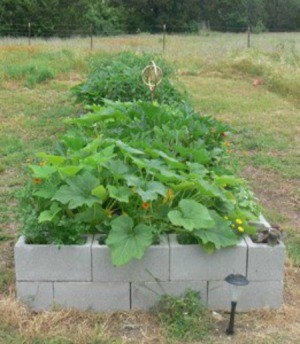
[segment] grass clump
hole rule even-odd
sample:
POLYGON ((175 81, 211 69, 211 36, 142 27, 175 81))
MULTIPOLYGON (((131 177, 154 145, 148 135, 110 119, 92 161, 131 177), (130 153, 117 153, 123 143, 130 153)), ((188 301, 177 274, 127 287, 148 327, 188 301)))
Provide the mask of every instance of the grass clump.
POLYGON ((59 74, 71 72, 76 66, 78 61, 77 60, 72 52, 67 50, 63 50, 59 52, 44 52, 40 51, 35 48, 25 47, 21 48, 13 47, 8 50, 4 50, 0 55, 1 66, 0 67, 0 80, 13 80, 21 83, 25 86, 31 88, 37 85, 56 78, 59 74))
POLYGON ((211 329, 211 324, 209 314, 201 302, 198 292, 189 290, 180 298, 167 295, 162 298, 158 306, 158 317, 161 324, 166 332, 166 338, 169 338, 169 342, 180 341, 180 343, 188 341, 209 340, 209 337, 211 329))
POLYGON ((168 104, 181 102, 185 98, 184 94, 179 92, 171 82, 171 77, 174 72, 169 63, 157 56, 148 54, 139 55, 131 52, 123 52, 115 56, 94 57, 90 60, 91 72, 87 81, 73 88, 73 94, 77 97, 77 101, 86 104, 103 104, 103 99, 107 99, 126 102, 127 101, 138 100, 151 101, 151 94, 149 88, 143 84, 141 76, 143 69, 153 61, 163 70, 163 79, 160 85, 155 91, 155 100, 159 102, 168 104))
POLYGON ((294 266, 300 266, 300 237, 296 237, 286 243, 288 254, 294 266))
POLYGON ((217 63, 214 67, 214 69, 222 73, 223 76, 230 78, 233 76, 242 77, 253 78, 262 77, 262 82, 260 83, 264 85, 271 91, 285 97, 290 97, 298 100, 300 97, 300 67, 300 53, 293 49, 289 51, 282 49, 277 49, 272 52, 264 52, 253 49, 245 52, 235 52, 230 58, 217 63))

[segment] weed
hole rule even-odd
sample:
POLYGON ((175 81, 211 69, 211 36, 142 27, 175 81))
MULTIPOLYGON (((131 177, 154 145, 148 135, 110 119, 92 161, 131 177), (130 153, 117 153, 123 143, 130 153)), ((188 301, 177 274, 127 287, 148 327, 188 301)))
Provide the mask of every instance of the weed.
POLYGON ((188 289, 182 298, 178 298, 171 296, 164 296, 158 306, 158 317, 166 332, 166 338, 169 338, 171 344, 173 339, 183 342, 198 340, 208 339, 210 334, 211 326, 210 318, 207 311, 202 304, 199 297, 199 293, 188 289))
POLYGON ((288 253, 289 256, 292 261, 293 265, 296 266, 300 267, 300 238, 299 236, 297 237, 293 237, 286 242, 287 249, 288 253))
POLYGON ((3 293, 5 293, 7 291, 7 287, 13 283, 14 279, 14 271, 10 270, 11 269, 0 268, 0 294, 3 293))

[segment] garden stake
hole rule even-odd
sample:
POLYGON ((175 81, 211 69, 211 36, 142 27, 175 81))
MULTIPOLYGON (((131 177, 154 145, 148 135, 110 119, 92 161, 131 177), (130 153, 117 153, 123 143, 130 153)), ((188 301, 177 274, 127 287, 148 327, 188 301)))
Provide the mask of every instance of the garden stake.
POLYGON ((152 64, 144 68, 142 72, 142 79, 145 85, 149 87, 151 94, 151 99, 152 103, 154 102, 155 92, 156 87, 159 85, 162 80, 163 74, 161 68, 156 65, 154 61, 152 61, 152 64))

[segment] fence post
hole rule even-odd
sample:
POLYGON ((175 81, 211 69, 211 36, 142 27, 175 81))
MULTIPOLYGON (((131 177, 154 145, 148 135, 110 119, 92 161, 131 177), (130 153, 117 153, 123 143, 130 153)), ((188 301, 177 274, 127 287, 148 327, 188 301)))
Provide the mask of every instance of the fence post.
POLYGON ((28 26, 28 44, 31 45, 31 24, 29 21, 28 26))
POLYGON ((93 50, 93 24, 91 24, 90 27, 90 49, 93 50))
POLYGON ((164 24, 163 27, 163 53, 165 51, 166 39, 166 24, 164 24))
POLYGON ((247 48, 250 48, 250 40, 251 30, 250 25, 248 25, 247 34, 247 48))

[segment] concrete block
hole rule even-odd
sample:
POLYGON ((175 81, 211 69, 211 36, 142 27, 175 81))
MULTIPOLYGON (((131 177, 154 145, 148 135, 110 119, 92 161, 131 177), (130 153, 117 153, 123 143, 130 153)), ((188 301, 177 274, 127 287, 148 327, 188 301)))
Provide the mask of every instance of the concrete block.
POLYGON ((106 245, 100 245, 98 242, 99 236, 96 236, 92 246, 92 259, 93 281, 126 281, 130 282, 139 281, 169 281, 169 244, 167 236, 162 236, 160 243, 161 244, 150 246, 147 250, 144 256, 139 260, 133 260, 124 266, 118 267, 114 267, 112 264, 110 250, 106 245))
POLYGON ((25 243, 25 238, 21 236, 15 246, 15 259, 16 277, 18 281, 91 281, 91 253, 92 237, 87 237, 87 242, 83 245, 66 245, 59 248, 54 245, 31 245, 25 243))
POLYGON ((143 283, 141 282, 131 283, 131 308, 136 309, 142 309, 146 310, 156 305, 163 295, 182 296, 187 289, 191 289, 199 292, 202 301, 205 306, 207 302, 207 282, 201 281, 171 281, 167 282, 147 282, 143 283))
POLYGON ((53 282, 17 282, 17 297, 20 301, 24 303, 29 307, 34 310, 48 310, 52 308, 53 304, 53 282))
POLYGON ((214 280, 223 280, 229 273, 236 273, 244 275, 246 274, 246 268, 247 246, 243 238, 237 246, 231 247, 223 248, 210 255, 205 252, 199 245, 182 245, 177 242, 176 235, 170 235, 170 280, 199 280, 203 281, 214 280))
MULTIPOLYGON (((241 312, 266 308, 278 308, 282 305, 283 299, 283 281, 252 281, 246 286, 240 287, 241 293, 237 305, 237 311, 241 312)), ((230 294, 230 287, 228 283, 224 281, 210 281, 208 284, 208 308, 215 310, 230 310, 231 299, 230 294)))
POLYGON ((247 278, 251 281, 275 281, 282 280, 284 275, 284 269, 285 247, 282 241, 279 245, 272 246, 265 244, 257 244, 252 241, 249 236, 245 238, 248 248, 248 255, 247 278))
POLYGON ((102 283, 90 282, 54 282, 54 300, 55 304, 67 308, 73 308, 81 310, 102 311, 130 310, 130 284, 125 282, 102 283))

